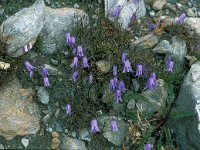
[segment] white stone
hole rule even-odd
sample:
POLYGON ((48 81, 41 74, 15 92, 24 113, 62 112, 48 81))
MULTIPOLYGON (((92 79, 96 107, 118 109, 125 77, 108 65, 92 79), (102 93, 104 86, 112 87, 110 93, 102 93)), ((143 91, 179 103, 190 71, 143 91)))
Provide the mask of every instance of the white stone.
POLYGON ((26 149, 29 144, 29 139, 24 138, 20 140, 22 141, 21 142, 26 149))

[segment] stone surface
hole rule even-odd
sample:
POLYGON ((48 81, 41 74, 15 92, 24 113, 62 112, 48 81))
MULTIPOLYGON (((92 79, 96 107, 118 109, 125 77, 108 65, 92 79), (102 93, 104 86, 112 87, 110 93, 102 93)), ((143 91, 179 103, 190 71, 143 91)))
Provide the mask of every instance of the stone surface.
POLYGON ((91 137, 90 134, 87 129, 82 129, 79 133, 79 139, 87 141, 91 142, 89 141, 91 141, 91 137))
POLYGON ((156 0, 153 4, 153 6, 152 6, 154 10, 161 10, 166 3, 166 0, 156 0))
POLYGON ((10 56, 15 57, 17 57, 23 54, 23 52, 22 47, 23 47, 29 43, 30 41, 34 41, 38 36, 43 27, 44 13, 44 4, 43 0, 36 0, 36 1, 31 7, 27 8, 25 8, 15 14, 4 21, 0 27, 0 35, 2 35, 0 38, 3 42, 7 44, 7 52, 10 56))
POLYGON ((45 7, 45 13, 44 26, 40 36, 40 41, 42 42, 41 47, 41 51, 45 54, 51 54, 57 50, 61 50, 63 49, 63 45, 66 45, 66 36, 65 38, 66 32, 70 32, 71 27, 75 25, 77 20, 79 24, 83 23, 83 25, 88 23, 88 16, 83 10, 72 8, 64 8, 54 9, 49 7, 45 7))
POLYGON ((62 75, 62 72, 55 68, 50 65, 46 64, 44 66, 46 67, 50 75, 54 75, 54 76, 58 75, 62 75))
POLYGON ((200 142, 199 144, 200 134, 200 91, 199 93, 200 87, 200 63, 199 61, 197 62, 191 66, 190 70, 185 78, 180 90, 178 97, 175 103, 172 108, 171 113, 184 112, 192 112, 198 115, 183 118, 179 119, 170 119, 168 123, 170 124, 176 135, 176 141, 178 145, 178 149, 183 150, 196 150, 200 148, 200 142))
POLYGON ((187 30, 186 28, 186 30, 189 35, 194 36, 196 37, 193 37, 199 39, 200 37, 200 18, 194 17, 187 17, 184 22, 186 25, 187 30))
POLYGON ((115 21, 117 19, 112 16, 115 6, 119 5, 123 7, 122 8, 120 12, 119 17, 117 20, 122 26, 120 26, 124 29, 126 29, 131 21, 131 18, 134 13, 136 13, 137 17, 138 18, 142 17, 146 14, 146 10, 145 5, 143 0, 140 0, 138 4, 134 4, 132 1, 132 0, 129 1, 125 0, 104 0, 105 12, 105 16, 109 18, 111 21, 115 21))
POLYGON ((116 119, 118 128, 120 130, 117 132, 111 132, 110 126, 110 122, 111 122, 113 116, 102 116, 102 117, 98 119, 101 124, 104 124, 105 122, 105 126, 103 132, 103 136, 107 139, 108 139, 109 142, 113 143, 113 144, 118 146, 122 144, 125 137, 127 133, 128 129, 128 127, 126 123, 122 118, 118 118, 114 117, 116 119))
POLYGON ((97 62, 96 61, 96 65, 98 70, 99 71, 104 74, 107 73, 109 72, 107 71, 109 71, 111 67, 111 63, 109 61, 101 60, 97 62))
POLYGON ((36 134, 40 127, 40 114, 38 106, 32 101, 32 99, 33 93, 31 89, 22 89, 22 88, 18 79, 16 78, 1 87, 0 92, 1 97, 0 98, 0 135, 4 136, 7 140, 12 140, 15 136, 19 135, 24 136, 22 135, 36 134))
POLYGON ((172 39, 172 46, 173 50, 172 52, 172 56, 175 57, 179 64, 183 64, 185 56, 187 55, 187 51, 186 42, 181 38, 177 36, 174 36, 172 39))
POLYGON ((165 106, 167 99, 168 96, 166 83, 161 79, 159 79, 157 80, 158 84, 155 90, 150 91, 148 90, 141 93, 141 95, 145 97, 146 99, 147 100, 135 99, 137 100, 136 105, 141 109, 139 110, 144 110, 146 112, 152 113, 160 110, 164 108, 165 108, 165 106))
POLYGON ((25 138, 24 138, 20 140, 22 141, 21 142, 26 149, 29 144, 29 139, 25 138))
POLYGON ((141 37, 135 41, 131 43, 131 47, 133 50, 136 46, 136 51, 144 52, 142 51, 148 49, 149 49, 156 45, 159 41, 159 39, 160 37, 156 35, 152 34, 148 34, 146 35, 142 37, 141 37))
POLYGON ((61 142, 59 139, 54 137, 51 141, 50 147, 53 149, 56 149, 60 146, 61 142))
POLYGON ((188 9, 187 10, 187 15, 190 17, 194 17, 198 15, 196 14, 195 13, 191 8, 190 8, 188 9))
POLYGON ((134 109, 135 107, 135 103, 136 105, 135 99, 131 99, 131 101, 130 99, 127 105, 127 109, 134 109))
POLYGON ((167 40, 162 40, 152 51, 156 53, 164 54, 168 54, 172 53, 173 49, 172 47, 167 40))
POLYGON ((86 146, 85 145, 84 141, 69 137, 64 137, 62 142, 61 149, 70 149, 71 150, 71 149, 75 150, 79 150, 79 149, 83 150, 87 150, 86 146))
POLYGON ((39 87, 37 91, 37 94, 39 101, 43 103, 44 104, 48 104, 49 102, 49 94, 47 90, 43 87, 39 87))

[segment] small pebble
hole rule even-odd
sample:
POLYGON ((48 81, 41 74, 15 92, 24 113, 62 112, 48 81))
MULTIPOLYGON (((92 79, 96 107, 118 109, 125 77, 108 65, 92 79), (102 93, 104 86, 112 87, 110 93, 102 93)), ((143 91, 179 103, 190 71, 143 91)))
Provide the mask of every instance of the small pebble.
POLYGON ((71 134, 73 138, 76 138, 76 132, 73 131, 71 134))
POLYGON ((61 142, 58 138, 53 138, 51 141, 51 145, 49 146, 53 149, 56 149, 60 146, 61 142))
POLYGON ((22 141, 21 142, 26 149, 29 144, 29 139, 24 138, 20 140, 22 141))
POLYGON ((53 133, 52 131, 52 137, 56 138, 60 138, 58 137, 60 136, 59 133, 54 131, 53 133))
POLYGON ((4 150, 4 148, 3 144, 0 144, 0 150, 4 150))
POLYGON ((155 16, 155 11, 153 10, 149 12, 149 13, 151 17, 155 16))
POLYGON ((76 9, 80 7, 78 4, 74 4, 74 8, 76 8, 76 9))

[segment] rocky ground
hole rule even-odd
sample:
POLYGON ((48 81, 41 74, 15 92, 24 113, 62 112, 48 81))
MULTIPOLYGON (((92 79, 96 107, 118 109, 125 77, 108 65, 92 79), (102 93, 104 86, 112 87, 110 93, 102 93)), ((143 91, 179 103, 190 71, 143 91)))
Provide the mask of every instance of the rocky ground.
POLYGON ((0 141, 0 149, 111 149, 142 149, 149 144, 154 149, 166 149, 195 150, 200 149, 198 140, 200 136, 199 120, 200 114, 199 106, 200 56, 200 1, 196 0, 106 0, 43 0, 21 0, 16 2, 9 0, 1 0, 0 5, 0 33, 1 37, 0 56, 0 141), (85 69, 79 63, 78 67, 79 75, 77 81, 73 84, 73 62, 74 58, 72 45, 66 44, 66 31, 77 38, 75 42, 83 47, 84 55, 88 57, 89 67, 85 69), (122 99, 116 98, 115 93, 110 91, 109 86, 113 75, 124 81, 126 89, 122 95, 122 99), (120 56, 124 52, 130 61, 134 73, 123 73, 123 63, 120 56), (152 71, 156 73, 155 89, 145 88, 149 76, 152 71), (101 132, 95 133, 91 132, 90 121, 96 118, 101 132), (48 70, 50 86, 45 86, 41 72, 44 67, 48 70), (31 63, 35 68, 31 77, 25 65, 25 60, 31 63), (170 57, 173 61, 173 71, 166 70, 166 62, 170 57), (118 131, 114 133, 110 128, 110 122, 114 119, 117 123, 118 131), (112 15, 116 5, 122 6, 118 18, 112 15), (136 77, 138 63, 143 65, 142 77, 136 77), (187 14, 181 24, 179 16, 183 13, 187 14), (117 76, 113 72, 113 64, 118 67, 117 76), (71 105, 72 109, 70 113, 67 112, 67 104, 71 105), (93 74, 93 80, 88 79, 89 74, 93 74), (116 103, 114 99, 122 102, 116 103), (155 28, 149 25, 153 23, 155 28))

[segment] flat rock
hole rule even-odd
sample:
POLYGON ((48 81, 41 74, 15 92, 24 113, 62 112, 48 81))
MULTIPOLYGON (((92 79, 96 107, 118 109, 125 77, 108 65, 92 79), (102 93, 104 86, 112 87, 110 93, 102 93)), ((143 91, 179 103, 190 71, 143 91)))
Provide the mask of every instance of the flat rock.
POLYGON ((39 87, 37 93, 37 94, 39 101, 43 103, 44 104, 48 104, 49 102, 49 94, 47 90, 43 87, 39 87))
POLYGON ((124 0, 104 0, 105 12, 105 16, 109 18, 109 20, 114 21, 117 19, 112 16, 115 6, 119 5, 122 6, 121 12, 120 12, 118 20, 117 18, 118 23, 120 23, 122 28, 125 29, 126 29, 131 21, 132 16, 135 12, 137 16, 137 19, 144 16, 146 13, 146 9, 145 4, 143 0, 140 0, 138 4, 133 3, 133 1, 131 0, 130 1, 124 0))
POLYGON ((196 114, 196 115, 191 116, 178 119, 175 119, 171 118, 168 123, 173 130, 176 135, 176 140, 178 147, 178 149, 183 150, 196 150, 200 148, 200 142, 199 144, 200 134, 200 83, 200 63, 199 61, 197 62, 191 66, 190 70, 184 80, 180 90, 179 93, 178 97, 172 108, 171 113, 174 114, 172 113, 188 112, 196 114))
POLYGON ((43 27, 44 13, 44 4, 43 0, 36 0, 36 1, 31 7, 27 8, 25 8, 15 14, 4 21, 0 27, 0 33, 1 37, 0 38, 7 46, 7 54, 13 57, 17 57, 23 54, 23 52, 22 48, 30 42, 33 44, 35 40, 38 36, 43 27))
POLYGON ((154 10, 161 10, 166 3, 166 0, 156 0, 153 4, 153 6, 152 6, 154 10))
POLYGON ((173 49, 172 47, 167 40, 162 40, 152 51, 156 53, 164 54, 168 54, 172 53, 173 49))
POLYGON ((64 137, 62 142, 61 149, 67 149, 72 150, 70 149, 77 150, 87 150, 86 145, 85 147, 85 142, 84 141, 69 137, 64 137))
POLYGON ((45 54, 52 54, 54 51, 63 49, 63 45, 66 45, 66 32, 70 32, 71 28, 78 22, 79 24, 83 23, 83 25, 87 24, 88 22, 88 16, 83 10, 72 8, 64 8, 54 9, 49 7, 45 7, 45 12, 44 27, 41 33, 40 40, 42 42, 41 45, 41 51, 45 54))
POLYGON ((18 79, 16 78, 1 87, 0 92, 1 97, 0 98, 0 135, 4 136, 7 140, 11 140, 12 139, 16 136, 18 135, 22 136, 32 134, 36 134, 37 132, 40 128, 40 114, 38 106, 33 102, 33 93, 31 89, 22 89, 22 88, 18 79))
POLYGON ((118 118, 115 117, 119 131, 117 132, 112 132, 110 128, 110 123, 112 119, 113 116, 102 116, 102 117, 98 119, 102 125, 103 124, 105 123, 105 126, 103 132, 103 136, 107 139, 108 139, 109 142, 113 143, 113 144, 118 146, 122 144, 126 135, 128 131, 128 127, 126 123, 123 119, 118 117, 118 118))

